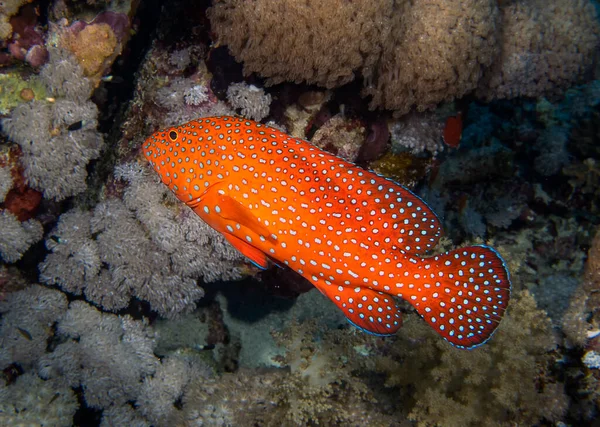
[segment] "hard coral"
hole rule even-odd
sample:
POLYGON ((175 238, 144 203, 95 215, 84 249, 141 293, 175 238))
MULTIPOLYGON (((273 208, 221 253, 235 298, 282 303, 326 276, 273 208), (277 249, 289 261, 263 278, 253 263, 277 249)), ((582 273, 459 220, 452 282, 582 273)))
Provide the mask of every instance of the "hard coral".
POLYGON ((219 42, 227 45, 235 58, 244 63, 244 73, 256 72, 267 78, 269 85, 287 81, 312 83, 331 88, 352 81, 360 70, 372 70, 380 54, 382 43, 389 29, 388 24, 392 9, 392 0, 362 0, 354 1, 338 0, 325 2, 317 0, 298 1, 262 0, 249 1, 241 0, 218 0, 208 12, 212 28, 219 42))

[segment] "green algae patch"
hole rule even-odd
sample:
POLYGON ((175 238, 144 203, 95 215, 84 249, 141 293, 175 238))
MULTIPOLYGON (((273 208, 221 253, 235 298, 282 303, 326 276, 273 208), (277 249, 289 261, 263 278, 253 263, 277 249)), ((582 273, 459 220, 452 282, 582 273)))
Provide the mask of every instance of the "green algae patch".
POLYGON ((48 96, 46 88, 40 80, 35 76, 25 80, 19 73, 14 71, 6 73, 0 73, 0 115, 9 115, 14 108, 21 103, 33 100, 40 100, 44 99, 48 96))

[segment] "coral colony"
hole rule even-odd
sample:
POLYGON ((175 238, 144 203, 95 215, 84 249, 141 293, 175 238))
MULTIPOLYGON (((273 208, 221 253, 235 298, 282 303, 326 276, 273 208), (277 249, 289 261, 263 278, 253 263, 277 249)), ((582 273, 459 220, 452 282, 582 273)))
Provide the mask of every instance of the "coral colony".
POLYGON ((600 170, 599 3, 595 0, 331 0, 240 0, 128 2, 0 1, 0 425, 255 426, 443 426, 591 425, 600 412, 600 170))

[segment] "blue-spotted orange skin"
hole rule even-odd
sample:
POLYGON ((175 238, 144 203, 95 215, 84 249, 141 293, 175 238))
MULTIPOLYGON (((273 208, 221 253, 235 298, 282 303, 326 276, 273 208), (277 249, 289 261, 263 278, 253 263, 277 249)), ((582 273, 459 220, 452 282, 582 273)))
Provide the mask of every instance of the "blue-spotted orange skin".
POLYGON ((386 335, 394 334, 402 323, 394 297, 400 297, 411 303, 425 320, 444 338, 458 347, 471 348, 488 340, 501 320, 510 297, 510 279, 505 263, 495 250, 486 246, 470 246, 429 258, 418 256, 435 246, 442 232, 438 218, 421 199, 397 183, 362 169, 317 148, 309 143, 253 121, 236 117, 209 117, 157 132, 147 139, 143 147, 144 154, 167 186, 185 203, 257 265, 265 266, 268 259, 289 266, 309 280, 338 306, 353 324, 371 333, 386 335))

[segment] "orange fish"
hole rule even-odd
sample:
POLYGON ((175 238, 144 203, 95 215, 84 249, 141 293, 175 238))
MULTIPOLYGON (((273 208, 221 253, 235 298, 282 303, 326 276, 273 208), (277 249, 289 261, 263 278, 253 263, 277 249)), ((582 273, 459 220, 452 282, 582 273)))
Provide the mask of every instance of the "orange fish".
POLYGON ((395 182, 367 171, 319 149, 307 142, 256 122, 236 117, 209 117, 156 132, 143 144, 143 152, 166 185, 207 223, 222 234, 236 248, 261 268, 267 268, 270 260, 280 265, 285 264, 306 278, 333 302, 355 326, 377 335, 391 335, 401 327, 401 314, 394 297, 404 298, 444 339, 461 348, 475 347, 489 339, 501 320, 510 298, 510 279, 505 263, 494 249, 484 246, 466 247, 429 258, 419 257, 437 243, 442 231, 438 218, 420 198, 395 182))
POLYGON ((461 140, 462 134, 463 122, 462 117, 462 113, 459 112, 456 116, 452 116, 447 118, 445 124, 443 135, 443 139, 446 145, 455 148, 459 146, 461 140))

